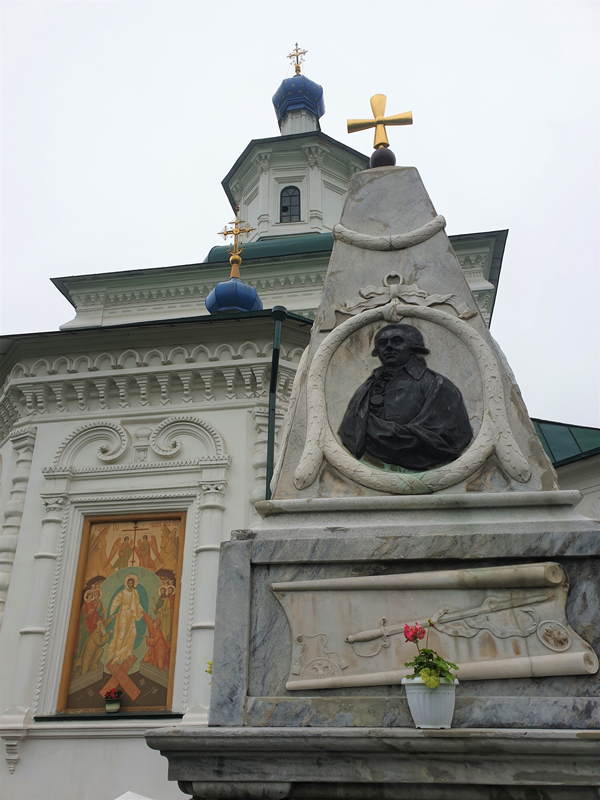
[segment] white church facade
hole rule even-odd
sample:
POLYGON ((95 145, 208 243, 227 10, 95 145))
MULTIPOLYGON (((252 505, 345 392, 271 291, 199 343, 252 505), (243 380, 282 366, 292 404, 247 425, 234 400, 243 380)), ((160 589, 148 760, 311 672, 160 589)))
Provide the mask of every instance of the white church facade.
MULTIPOLYGON (((338 221, 352 173, 367 168, 368 158, 321 132, 322 89, 299 74, 283 83, 274 99, 282 136, 250 142, 222 183, 233 208, 254 228, 243 255, 243 280, 256 289, 264 310, 207 312, 204 300, 229 271, 227 247, 214 247, 201 264, 60 278, 53 283, 73 304, 75 315, 57 331, 0 338, 0 734, 5 748, 0 758, 0 798, 28 800, 41 796, 69 800, 113 800, 129 790, 160 800, 182 797, 177 785, 167 782, 166 762, 147 747, 143 735, 151 726, 207 724, 217 576, 220 546, 233 530, 248 529, 256 517, 254 504, 266 496, 268 403, 275 324, 270 308, 286 307, 276 385, 276 435, 285 414, 297 365, 309 338, 333 244, 331 230, 338 221), (123 694, 120 712, 106 713, 104 695, 115 685, 123 694)), ((449 237, 484 321, 489 325, 499 278, 507 230, 449 237)), ((587 509, 595 509, 600 488, 584 465, 600 458, 593 431, 576 454, 566 459, 570 479, 587 489, 587 509)))

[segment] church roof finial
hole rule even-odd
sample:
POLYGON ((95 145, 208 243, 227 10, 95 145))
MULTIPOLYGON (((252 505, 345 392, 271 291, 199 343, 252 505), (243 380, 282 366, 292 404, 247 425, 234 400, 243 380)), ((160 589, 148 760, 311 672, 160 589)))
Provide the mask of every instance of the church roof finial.
POLYGON ((287 56, 292 62, 296 73, 289 78, 285 78, 273 97, 273 102, 279 126, 283 135, 297 133, 301 133, 320 129, 318 120, 325 114, 325 107, 323 99, 323 88, 301 73, 301 66, 304 60, 304 55, 309 51, 301 49, 296 42, 294 50, 287 56))
POLYGON ((242 262, 241 254, 244 248, 240 241, 240 236, 246 236, 254 229, 238 217, 239 206, 236 206, 235 220, 231 222, 232 228, 225 226, 223 230, 218 233, 227 240, 228 235, 233 237, 233 242, 229 247, 231 271, 229 280, 217 284, 208 295, 205 301, 206 307, 210 314, 215 314, 222 312, 240 311, 245 312, 262 310, 263 306, 256 289, 252 286, 243 282, 240 278, 239 268, 242 262))
POLYGON ((245 221, 238 219, 239 206, 236 205, 235 211, 236 215, 235 220, 230 223, 234 227, 229 229, 226 225, 223 230, 218 233, 222 235, 227 242, 227 236, 233 236, 233 243, 229 247, 231 270, 230 278, 240 278, 239 267, 242 263, 241 254, 245 246, 240 244, 240 236, 245 236, 257 229, 251 228, 247 223, 245 228, 240 227, 245 221))
POLYGON ((296 41, 295 45, 295 49, 287 56, 291 60, 294 65, 296 75, 301 74, 301 64, 304 60, 304 56, 308 51, 299 49, 298 43, 296 41))

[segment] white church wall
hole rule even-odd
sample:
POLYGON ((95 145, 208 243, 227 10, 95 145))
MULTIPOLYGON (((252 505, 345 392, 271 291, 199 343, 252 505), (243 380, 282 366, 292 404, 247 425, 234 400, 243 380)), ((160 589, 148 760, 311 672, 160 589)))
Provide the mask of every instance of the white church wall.
MULTIPOLYGON (((107 326, 165 319, 179 319, 194 316, 208 316, 204 301, 214 286, 226 276, 229 267, 222 262, 95 276, 80 276, 63 279, 64 285, 76 307, 76 316, 61 326, 62 331, 83 328, 91 324, 107 326)), ((329 253, 287 255, 274 263, 271 259, 244 260, 242 270, 244 280, 256 288, 266 309, 281 304, 289 310, 312 319, 319 304, 329 261, 329 253)), ((483 276, 489 272, 495 240, 483 235, 479 242, 459 242, 454 245, 466 279, 485 321, 489 325, 496 288, 483 276)), ((326 180, 323 191, 323 213, 325 221, 329 219, 336 224, 346 191, 326 180)), ((173 359, 170 348, 163 352, 162 345, 157 348, 162 355, 154 357, 164 363, 192 363, 213 358, 194 343, 173 359)), ((57 364, 51 360, 47 368, 41 358, 34 374, 45 374, 44 369, 58 369, 58 374, 66 374, 68 369, 86 370, 85 356, 72 365, 63 360, 57 364)), ((130 355, 129 361, 117 360, 117 368, 130 366, 145 357, 148 347, 130 355)), ((255 343, 263 356, 270 344, 270 336, 255 343)), ((104 361, 109 374, 115 365, 104 361)))
POLYGON ((4 759, 0 759, 0 797, 4 800, 37 800, 41 797, 50 800, 113 800, 128 791, 134 791, 153 800, 180 800, 184 798, 176 782, 167 781, 167 762, 147 747, 143 734, 148 727, 138 722, 137 727, 107 735, 82 723, 69 729, 39 729, 20 745, 22 761, 12 776, 4 759))
MULTIPOLYGON (((206 724, 210 692, 206 661, 211 661, 219 546, 234 529, 249 527, 255 501, 264 497, 266 464, 266 423, 272 322, 269 318, 225 327, 213 324, 203 329, 189 325, 137 332, 110 332, 104 350, 96 335, 81 331, 76 342, 81 352, 64 352, 60 335, 41 361, 36 340, 24 342, 2 394, 13 410, 12 426, 33 441, 17 547, 0 635, 0 733, 6 749, 0 764, 0 798, 23 800, 35 785, 37 797, 41 780, 31 776, 42 764, 51 764, 43 780, 48 796, 102 800, 134 790, 158 800, 174 797, 179 791, 165 785, 166 763, 150 754, 143 739, 144 729, 165 723, 165 718, 79 720, 55 715, 83 521, 86 516, 187 511, 184 563, 172 709, 184 715, 177 724, 206 724), (115 752, 110 781, 85 785, 95 758, 103 762, 115 752), (71 771, 68 794, 64 792, 64 741, 75 742, 79 756, 71 771), (206 446, 222 439, 222 455, 216 450, 206 446)), ((278 385, 278 426, 287 402, 295 369, 309 331, 284 328, 282 359, 278 385)), ((16 460, 15 439, 5 427, 2 445, 1 518, 10 504, 16 460)))
POLYGON ((577 512, 594 519, 600 519, 600 455, 595 455, 556 468, 560 487, 562 490, 577 489, 582 493, 582 501, 576 508, 577 512))

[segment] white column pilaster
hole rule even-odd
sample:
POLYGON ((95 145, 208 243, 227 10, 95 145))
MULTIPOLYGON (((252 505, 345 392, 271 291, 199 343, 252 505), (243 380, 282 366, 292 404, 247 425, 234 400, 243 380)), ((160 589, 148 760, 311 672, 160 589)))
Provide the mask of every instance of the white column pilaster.
POLYGON ((9 770, 13 772, 19 759, 18 746, 32 720, 35 712, 36 692, 36 683, 44 638, 46 631, 48 610, 62 524, 68 503, 66 494, 43 495, 46 512, 42 521, 38 550, 34 557, 35 561, 29 603, 27 609, 26 624, 19 632, 20 636, 15 655, 16 667, 10 705, 0 717, 0 734, 5 741, 9 770))
POLYGON ((17 454, 15 469, 12 476, 12 487, 10 497, 4 511, 4 521, 0 535, 0 625, 1 625, 17 544, 23 514, 37 428, 30 427, 13 432, 10 437, 13 447, 17 454))
MULTIPOLYGON (((256 239, 262 233, 268 233, 270 225, 270 193, 269 168, 271 157, 271 151, 259 153, 253 161, 260 171, 259 180, 258 203, 257 231, 253 234, 252 239, 256 239)), ((279 221, 278 219, 273 221, 279 221)))
POLYGON ((191 675, 187 709, 183 719, 184 724, 202 725, 208 723, 208 710, 210 702, 210 676, 206 674, 207 662, 212 661, 216 606, 216 594, 219 564, 219 553, 224 533, 223 529, 224 497, 227 483, 225 479, 217 482, 201 482, 200 523, 199 538, 195 548, 196 567, 195 572, 194 619, 192 626, 191 656, 190 671, 191 675))
POLYGON ((21 713, 25 718, 29 716, 33 702, 38 667, 43 638, 46 631, 47 617, 53 577, 57 558, 61 527, 67 504, 67 494, 42 496, 47 511, 42 521, 38 550, 34 556, 33 578, 26 618, 26 625, 19 631, 20 639, 18 648, 16 677, 12 697, 12 707, 15 713, 21 713))
POLYGON ((322 171, 323 160, 327 151, 323 148, 317 145, 306 145, 303 149, 308 161, 310 167, 308 177, 308 222, 311 229, 323 231, 324 214, 323 207, 323 197, 322 184, 323 180, 322 171))

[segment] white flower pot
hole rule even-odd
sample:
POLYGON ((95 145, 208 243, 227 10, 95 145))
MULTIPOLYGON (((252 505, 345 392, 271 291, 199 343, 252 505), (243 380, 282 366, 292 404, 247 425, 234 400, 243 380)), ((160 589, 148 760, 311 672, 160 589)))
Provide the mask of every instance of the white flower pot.
POLYGON ((455 703, 455 688, 458 683, 457 678, 453 682, 446 678, 441 678, 439 686, 434 689, 428 688, 420 677, 402 678, 402 683, 405 687, 408 704, 416 727, 426 729, 447 729, 451 726, 455 703))

